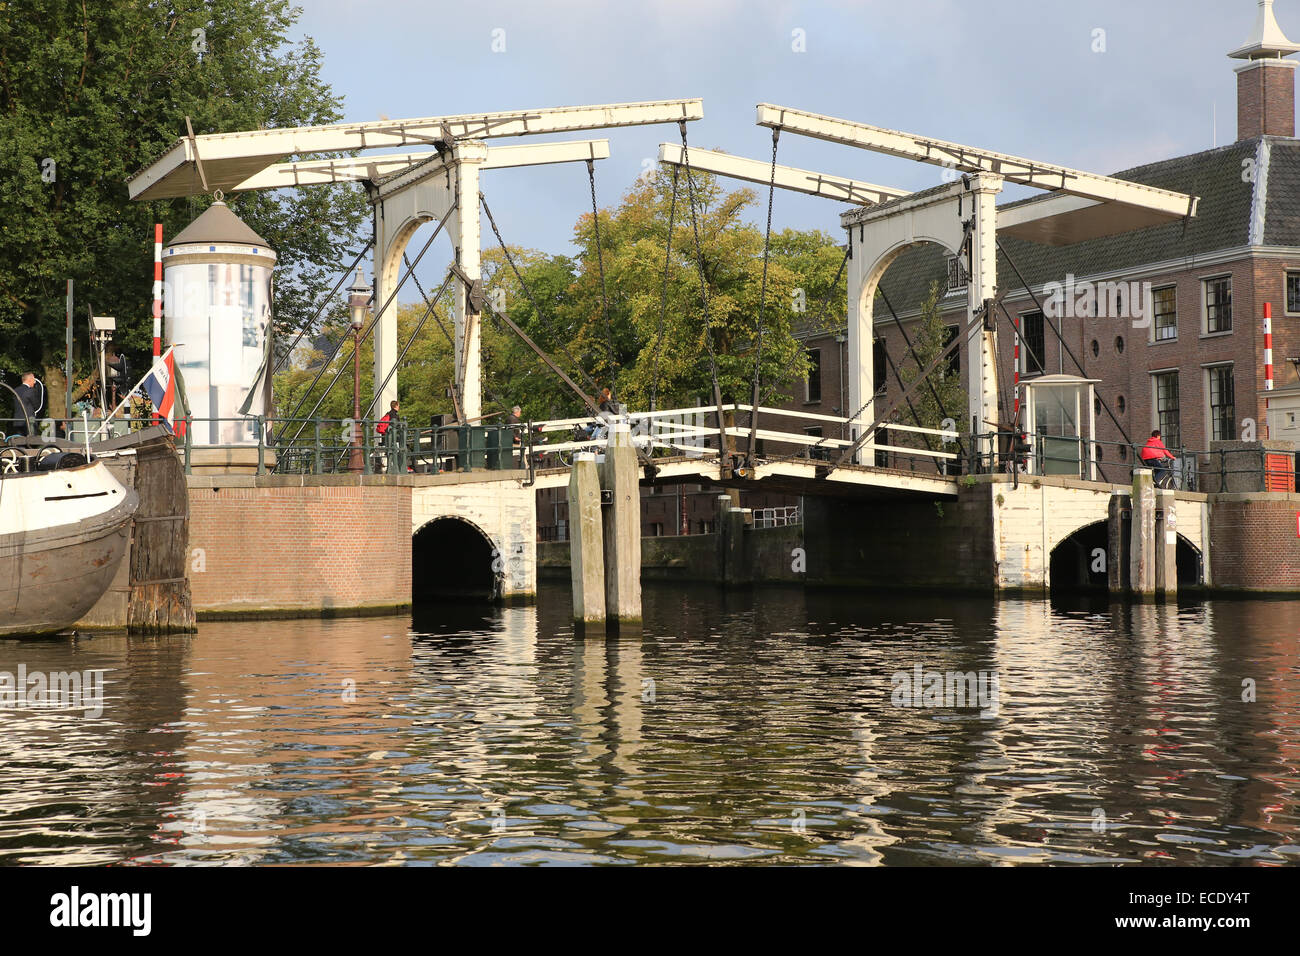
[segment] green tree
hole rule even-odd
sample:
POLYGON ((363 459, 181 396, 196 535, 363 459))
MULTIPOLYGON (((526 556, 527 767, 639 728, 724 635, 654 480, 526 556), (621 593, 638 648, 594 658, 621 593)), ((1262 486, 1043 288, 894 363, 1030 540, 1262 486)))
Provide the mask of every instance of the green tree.
MULTIPOLYGON (((951 359, 942 363, 929 377, 931 388, 923 384, 914 389, 910 396, 910 408, 905 402, 898 412, 900 420, 927 428, 940 428, 945 418, 951 418, 960 427, 968 418, 967 393, 961 382, 961 377, 952 370, 953 363, 951 359)), ((953 329, 944 323, 940 306, 942 295, 940 282, 936 280, 931 285, 921 308, 921 315, 912 334, 914 361, 900 363, 899 376, 907 388, 918 381, 921 373, 944 349, 951 340, 953 329)), ((931 436, 907 436, 925 438, 925 445, 932 450, 941 450, 939 442, 931 436)), ((898 443, 905 443, 900 434, 898 443)), ((945 450, 955 450, 953 445, 945 450)))
MULTIPOLYGON (((127 0, 28 0, 0 4, 0 374, 39 365, 54 384, 64 359, 64 280, 76 283, 78 346, 85 341, 85 307, 118 317, 117 341, 140 368, 152 342, 152 223, 163 222, 166 237, 174 235, 207 206, 211 197, 130 203, 125 181, 161 154, 184 134, 187 115, 198 133, 331 123, 342 118, 342 102, 320 78, 321 54, 310 38, 291 40, 290 33, 300 12, 285 0, 170 0, 164 4, 127 0)), ((231 208, 277 250, 276 319, 282 331, 303 326, 366 216, 364 197, 353 187, 231 196, 231 208)), ((51 391, 61 407, 61 388, 51 391)))

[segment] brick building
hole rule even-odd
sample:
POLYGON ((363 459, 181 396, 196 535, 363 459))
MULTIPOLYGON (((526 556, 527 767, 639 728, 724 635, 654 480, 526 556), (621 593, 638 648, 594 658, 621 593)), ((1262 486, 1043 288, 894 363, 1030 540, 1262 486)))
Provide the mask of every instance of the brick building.
MULTIPOLYGON (((1024 344, 1019 361, 1021 379, 1059 372, 1097 379, 1096 434, 1101 446, 1103 476, 1125 482, 1136 449, 1157 426, 1171 448, 1205 451, 1211 441, 1267 436, 1262 323, 1264 304, 1271 303, 1276 387, 1300 383, 1300 142, 1295 135, 1295 62, 1284 58, 1300 49, 1284 36, 1264 4, 1250 42, 1228 55, 1238 59, 1238 133, 1232 145, 1157 162, 1114 174, 1119 178, 1201 197, 1197 215, 1187 220, 1063 246, 1051 246, 1003 235, 996 280, 1008 313, 1018 319, 1024 344)), ((875 311, 875 378, 879 410, 901 392, 890 366, 910 362, 903 329, 915 338, 921 305, 934 281, 946 292, 939 309, 954 335, 966 319, 966 291, 961 268, 948 250, 926 243, 904 251, 883 275, 875 311)), ((787 408, 825 414, 848 415, 846 335, 844 327, 804 335, 813 371, 787 408)), ((1014 334, 1004 315, 998 315, 1000 421, 1011 422, 1014 334)), ((1000 206, 1004 209, 1049 199, 1047 195, 1000 206)), ((968 361, 963 341, 957 366, 968 361)))

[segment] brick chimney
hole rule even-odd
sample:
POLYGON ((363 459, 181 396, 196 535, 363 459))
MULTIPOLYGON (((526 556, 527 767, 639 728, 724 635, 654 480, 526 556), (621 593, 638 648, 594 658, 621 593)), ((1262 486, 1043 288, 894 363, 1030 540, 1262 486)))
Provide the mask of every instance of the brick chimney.
POLYGON ((1235 69, 1238 80, 1238 140, 1247 140, 1263 135, 1295 137, 1295 76, 1296 62, 1284 58, 1300 51, 1300 44, 1292 43, 1283 33, 1274 16, 1272 0, 1258 0, 1258 13, 1252 34, 1245 44, 1230 53, 1229 57, 1248 61, 1235 69))

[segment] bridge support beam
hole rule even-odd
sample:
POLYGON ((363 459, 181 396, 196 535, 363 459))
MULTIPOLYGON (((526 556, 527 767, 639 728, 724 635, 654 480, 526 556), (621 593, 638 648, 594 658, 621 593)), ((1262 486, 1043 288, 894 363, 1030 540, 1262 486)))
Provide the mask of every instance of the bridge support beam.
POLYGON ((571 470, 568 491, 568 502, 570 521, 570 555, 574 622, 579 625, 604 625, 606 613, 604 557, 604 539, 600 481, 594 453, 579 453, 571 470))
MULTIPOLYGON (((996 325, 984 309, 996 292, 996 200, 1004 182, 1000 176, 980 172, 944 187, 841 214, 852 256, 847 271, 848 404, 855 417, 850 423, 850 437, 857 439, 883 409, 875 408, 874 331, 874 298, 883 274, 905 249, 931 241, 957 257, 968 283, 968 309, 962 365, 966 373, 970 415, 961 417, 974 435, 991 427, 986 423, 998 421, 996 365, 996 325)), ((856 464, 874 463, 874 441, 869 437, 854 455, 856 464)))

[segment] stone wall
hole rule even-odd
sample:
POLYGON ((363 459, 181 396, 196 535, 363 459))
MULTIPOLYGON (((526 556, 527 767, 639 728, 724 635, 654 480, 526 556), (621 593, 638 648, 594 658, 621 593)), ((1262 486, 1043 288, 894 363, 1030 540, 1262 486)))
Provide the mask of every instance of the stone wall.
POLYGON ((805 497, 805 540, 808 585, 839 587, 890 587, 991 590, 993 586, 993 556, 989 484, 961 488, 958 498, 939 501, 907 498, 864 500, 805 497))
MULTIPOLYGON (((724 568, 719 554, 724 535, 716 533, 680 536, 642 537, 642 580, 702 583, 723 583, 724 568)), ((776 528, 746 529, 743 541, 747 552, 746 569, 753 580, 744 583, 802 583, 805 572, 796 570, 794 550, 803 547, 803 527, 798 525, 776 528)), ((570 542, 542 542, 537 546, 538 576, 550 580, 567 580, 570 573, 570 542)))

